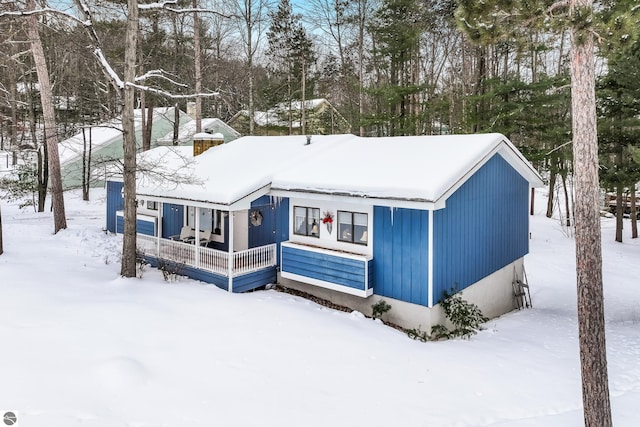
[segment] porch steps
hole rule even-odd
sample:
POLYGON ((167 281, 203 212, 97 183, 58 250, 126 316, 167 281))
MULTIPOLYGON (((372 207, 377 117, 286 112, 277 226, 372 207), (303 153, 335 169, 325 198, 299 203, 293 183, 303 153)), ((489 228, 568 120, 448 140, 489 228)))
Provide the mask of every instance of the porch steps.
POLYGON ((532 308, 532 304, 530 295, 528 282, 525 269, 523 265, 523 274, 522 281, 518 276, 514 265, 514 277, 512 283, 514 295, 516 302, 517 308, 520 310, 527 308, 532 308))

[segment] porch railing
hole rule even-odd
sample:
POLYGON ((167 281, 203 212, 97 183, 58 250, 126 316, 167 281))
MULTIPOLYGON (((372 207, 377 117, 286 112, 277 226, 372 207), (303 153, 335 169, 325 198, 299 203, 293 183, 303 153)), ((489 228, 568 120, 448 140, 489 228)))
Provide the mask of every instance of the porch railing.
MULTIPOLYGON (((160 239, 156 237, 137 234, 137 245, 146 255, 170 261, 181 263, 185 265, 212 272, 219 275, 228 276, 229 270, 229 253, 224 251, 166 239, 160 239)), ((276 244, 270 244, 233 253, 232 273, 234 276, 248 273, 276 265, 276 244)))

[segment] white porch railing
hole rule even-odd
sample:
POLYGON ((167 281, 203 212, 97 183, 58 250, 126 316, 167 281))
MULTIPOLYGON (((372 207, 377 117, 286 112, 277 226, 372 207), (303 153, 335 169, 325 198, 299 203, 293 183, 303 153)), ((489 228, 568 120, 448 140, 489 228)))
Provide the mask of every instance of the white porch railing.
MULTIPOLYGON (((171 261, 176 262, 224 276, 228 276, 229 270, 229 253, 214 249, 167 239, 159 239, 155 237, 137 234, 137 245, 146 255, 171 261), (196 258, 196 251, 199 252, 196 258)), ((267 245, 233 253, 232 275, 234 276, 248 273, 276 265, 276 244, 267 245)))
POLYGON ((233 253, 234 261, 233 272, 238 275, 244 274, 264 268, 276 265, 276 244, 271 244, 233 253))

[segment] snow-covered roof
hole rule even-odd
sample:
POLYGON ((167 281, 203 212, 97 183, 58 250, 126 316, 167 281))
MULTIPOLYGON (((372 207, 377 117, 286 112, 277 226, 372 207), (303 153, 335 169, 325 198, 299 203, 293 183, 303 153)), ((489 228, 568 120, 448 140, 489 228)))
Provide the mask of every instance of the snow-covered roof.
POLYGON ((534 186, 541 185, 542 181, 537 173, 513 145, 500 133, 486 134, 390 137, 372 138, 353 137, 339 145, 336 149, 320 153, 314 158, 297 164, 280 172, 274 177, 271 188, 277 190, 308 192, 318 194, 435 203, 443 201, 494 154, 499 153, 534 186))
MULTIPOLYGON (((201 129, 206 132, 209 131, 218 131, 223 128, 226 132, 239 138, 240 133, 238 132, 219 118, 201 118, 201 129)), ((184 143, 192 141, 193 137, 196 133, 196 121, 192 119, 180 126, 178 133, 178 143, 184 143)), ((156 140, 160 144, 168 144, 173 142, 173 132, 170 132, 156 140)))
MULTIPOLYGON (((534 186, 542 185, 540 177, 530 164, 502 134, 493 134, 365 138, 349 135, 314 135, 309 146, 305 136, 253 136, 241 138, 230 143, 211 148, 193 159, 191 172, 198 182, 190 184, 148 182, 139 184, 138 192, 145 195, 225 205, 231 205, 256 192, 279 194, 294 192, 312 194, 316 197, 351 197, 373 199, 379 204, 395 205, 400 201, 415 203, 438 203, 443 201, 497 152, 534 186)), ((178 160, 174 167, 184 172, 184 160, 178 160)))
MULTIPOLYGON (((145 180, 138 182, 138 193, 143 195, 193 201, 228 206, 238 202, 250 194, 258 192, 266 193, 275 174, 297 163, 317 156, 323 151, 340 144, 343 140, 353 138, 351 134, 350 135, 314 136, 312 144, 306 145, 306 136, 281 136, 277 137, 249 136, 210 148, 200 155, 193 158, 193 162, 187 167, 196 179, 195 183, 177 183, 145 180)), ((167 168, 174 168, 182 173, 186 173, 183 159, 176 157, 171 161, 168 156, 164 162, 167 168)), ((146 153, 156 152, 170 147, 158 147, 146 153)))
MULTIPOLYGON (((91 126, 91 142, 92 152, 121 139, 123 135, 122 132, 122 121, 120 116, 107 122, 91 126)), ((59 143, 58 147, 61 165, 71 162, 81 156, 84 150, 84 140, 82 131, 77 134, 59 143)), ((154 108, 154 120, 166 115, 173 110, 173 106, 164 108, 154 108)), ((137 132, 142 126, 142 110, 136 109, 134 112, 134 124, 137 132)), ((89 138, 88 128, 85 132, 88 144, 89 138)))

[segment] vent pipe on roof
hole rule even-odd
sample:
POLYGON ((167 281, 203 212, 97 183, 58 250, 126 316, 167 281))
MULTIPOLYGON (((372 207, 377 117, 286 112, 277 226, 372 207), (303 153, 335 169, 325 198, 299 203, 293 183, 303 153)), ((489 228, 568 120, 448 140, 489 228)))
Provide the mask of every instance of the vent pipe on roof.
POLYGON ((312 136, 310 135, 306 135, 306 144, 304 145, 309 145, 311 144, 311 140, 312 136))

